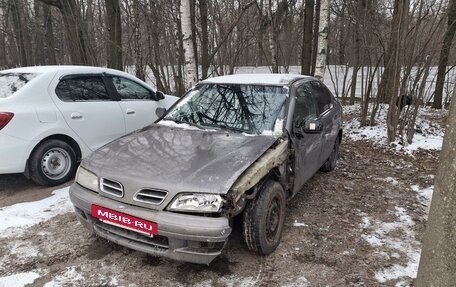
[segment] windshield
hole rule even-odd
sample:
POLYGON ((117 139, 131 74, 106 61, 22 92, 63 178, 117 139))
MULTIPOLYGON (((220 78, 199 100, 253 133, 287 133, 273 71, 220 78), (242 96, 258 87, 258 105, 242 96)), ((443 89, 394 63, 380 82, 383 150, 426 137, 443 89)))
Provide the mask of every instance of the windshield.
POLYGON ((29 73, 0 73, 0 98, 8 98, 24 86, 32 79, 37 76, 37 74, 29 73))
POLYGON ((191 125, 196 125, 200 127, 212 127, 232 130, 241 132, 256 133, 261 133, 266 130, 272 130, 278 115, 283 105, 287 98, 288 91, 285 87, 280 87, 256 85, 239 85, 217 84, 203 84, 198 86, 187 94, 186 98, 167 114, 164 120, 171 120, 180 123, 187 123, 191 125))

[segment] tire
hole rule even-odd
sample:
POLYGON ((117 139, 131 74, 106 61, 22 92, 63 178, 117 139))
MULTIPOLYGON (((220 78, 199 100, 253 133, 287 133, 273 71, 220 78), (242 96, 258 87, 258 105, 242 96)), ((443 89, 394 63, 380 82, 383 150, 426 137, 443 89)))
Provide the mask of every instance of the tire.
POLYGON ((336 167, 338 158, 339 148, 339 138, 337 138, 333 147, 333 149, 330 155, 326 161, 321 167, 320 170, 324 172, 328 172, 333 171, 336 167))
POLYGON ((74 176, 76 169, 76 156, 72 147, 64 141, 52 139, 51 140, 47 140, 39 144, 32 153, 29 159, 29 164, 30 178, 36 183, 40 185, 55 186, 66 182, 74 176))
POLYGON ((286 198, 285 193, 281 185, 275 181, 268 181, 259 192, 258 197, 253 200, 248 202, 243 214, 243 238, 245 243, 250 251, 263 255, 267 255, 275 251, 280 242, 284 223, 286 204, 286 198))

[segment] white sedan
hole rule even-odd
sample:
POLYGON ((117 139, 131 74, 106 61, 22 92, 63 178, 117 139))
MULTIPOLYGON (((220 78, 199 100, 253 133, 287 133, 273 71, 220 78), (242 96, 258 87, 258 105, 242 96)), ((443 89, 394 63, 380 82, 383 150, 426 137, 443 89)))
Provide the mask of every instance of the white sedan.
POLYGON ((128 133, 153 123, 157 118, 156 109, 168 109, 178 98, 171 96, 165 96, 142 81, 124 72, 105 68, 78 66, 38 66, 12 69, 0 71, 0 174, 13 173, 23 173, 37 183, 43 185, 57 185, 67 181, 74 175, 78 162, 90 153, 105 144, 128 133))

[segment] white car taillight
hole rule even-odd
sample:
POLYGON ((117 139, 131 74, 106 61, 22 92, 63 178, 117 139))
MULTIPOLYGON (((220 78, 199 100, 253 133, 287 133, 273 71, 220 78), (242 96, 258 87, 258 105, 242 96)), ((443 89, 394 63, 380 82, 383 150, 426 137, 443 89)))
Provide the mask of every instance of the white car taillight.
POLYGON ((14 114, 10 112, 0 112, 0 130, 4 128, 11 120, 13 118, 14 114))

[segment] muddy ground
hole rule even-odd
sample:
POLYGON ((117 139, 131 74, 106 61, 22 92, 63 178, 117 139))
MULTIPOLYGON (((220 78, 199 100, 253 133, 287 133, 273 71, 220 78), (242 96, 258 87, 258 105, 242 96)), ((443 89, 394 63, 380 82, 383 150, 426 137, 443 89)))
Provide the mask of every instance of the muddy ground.
MULTIPOLYGON (((116 245, 90 235, 77 221, 74 213, 67 213, 27 229, 23 234, 0 239, 0 277, 30 271, 38 272, 42 276, 29 286, 41 286, 53 280, 62 284, 57 286, 396 286, 410 286, 414 280, 406 276, 408 268, 416 269, 416 260, 409 254, 409 250, 419 250, 425 224, 427 206, 410 187, 417 184, 421 189, 432 186, 438 160, 438 152, 419 152, 411 156, 374 146, 368 142, 346 140, 342 143, 338 168, 332 173, 317 173, 289 204, 282 241, 276 252, 269 256, 263 257, 249 253, 243 244, 239 226, 235 229, 223 254, 208 266, 203 266, 157 258, 116 245), (402 224, 403 228, 380 228, 400 222, 401 214, 407 214, 412 221, 402 224), (386 280, 379 280, 379 273, 384 272, 386 280)), ((20 175, 0 176, 0 208, 19 202, 38 200, 49 195, 54 188, 38 188, 20 175)))

